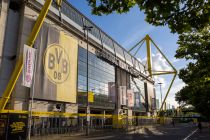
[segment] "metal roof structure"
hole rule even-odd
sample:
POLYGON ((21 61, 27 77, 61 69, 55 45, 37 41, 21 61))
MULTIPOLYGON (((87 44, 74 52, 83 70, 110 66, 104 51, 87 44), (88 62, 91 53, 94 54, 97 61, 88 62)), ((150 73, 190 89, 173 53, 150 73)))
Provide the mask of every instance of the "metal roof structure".
MULTIPOLYGON (((93 27, 91 31, 88 33, 90 33, 89 37, 102 46, 111 53, 115 55, 115 56, 123 61, 127 64, 134 68, 140 72, 146 75, 147 73, 145 72, 147 72, 144 65, 135 57, 133 56, 125 49, 118 43, 103 31, 96 25, 79 11, 70 4, 67 0, 63 0, 61 8, 61 15, 63 20, 64 20, 73 26, 78 30, 82 32, 84 32, 83 29, 84 26, 89 26, 93 27)), ((59 16, 59 12, 58 7, 54 1, 51 8, 49 9, 58 16, 59 16)), ((44 0, 38 0, 36 1, 43 5, 44 4, 44 0)))

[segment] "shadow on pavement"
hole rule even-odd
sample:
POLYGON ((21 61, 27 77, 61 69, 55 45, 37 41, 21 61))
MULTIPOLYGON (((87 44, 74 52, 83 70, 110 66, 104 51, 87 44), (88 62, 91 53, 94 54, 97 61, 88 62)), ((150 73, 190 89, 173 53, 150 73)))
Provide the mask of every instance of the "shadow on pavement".
MULTIPOLYGON (((110 131, 102 131, 98 130, 92 131, 90 135, 85 137, 83 132, 83 136, 79 136, 75 135, 76 136, 66 135, 57 135, 53 137, 40 137, 40 139, 37 138, 32 140, 137 140, 141 139, 152 140, 182 140, 186 137, 193 131, 197 128, 195 126, 188 124, 178 124, 174 127, 171 125, 159 126, 145 127, 141 127, 137 129, 135 128, 128 131, 123 131, 114 129, 110 131)), ((201 133, 199 132, 195 133, 190 139, 195 140, 209 140, 210 138, 210 133, 209 129, 205 128, 207 129, 203 129, 201 133)))

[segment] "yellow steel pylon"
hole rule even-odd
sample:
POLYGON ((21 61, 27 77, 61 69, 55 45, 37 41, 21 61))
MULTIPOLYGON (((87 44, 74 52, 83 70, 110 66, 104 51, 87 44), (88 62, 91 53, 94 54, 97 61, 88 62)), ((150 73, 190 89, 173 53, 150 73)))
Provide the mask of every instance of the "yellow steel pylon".
POLYGON ((172 80, 167 91, 163 101, 162 103, 159 111, 161 111, 167 98, 171 88, 173 84, 177 74, 177 70, 175 68, 162 52, 159 48, 150 37, 151 36, 147 35, 145 37, 130 49, 127 51, 131 52, 133 49, 137 48, 137 49, 134 54, 134 56, 138 53, 141 47, 146 40, 147 59, 147 63, 148 67, 149 76, 152 77, 155 75, 163 75, 172 74, 174 75, 172 80), (152 43, 159 52, 165 59, 169 64, 172 67, 173 71, 152 71, 152 67, 151 54, 151 48, 150 43, 152 43))

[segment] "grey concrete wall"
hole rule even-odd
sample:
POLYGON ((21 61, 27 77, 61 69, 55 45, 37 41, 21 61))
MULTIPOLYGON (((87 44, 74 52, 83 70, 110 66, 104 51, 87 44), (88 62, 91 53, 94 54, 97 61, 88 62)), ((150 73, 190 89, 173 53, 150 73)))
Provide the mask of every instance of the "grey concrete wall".
POLYGON ((7 1, 3 1, 3 12, 1 15, 1 22, 3 22, 2 18, 3 19, 5 19, 5 25, 0 27, 4 32, 2 30, 1 35, 2 35, 1 38, 2 39, 1 43, 2 47, 0 47, 2 59, 1 58, 0 77, 0 96, 2 95, 7 85, 10 78, 12 72, 13 72, 15 65, 17 56, 18 40, 19 33, 20 19, 20 9, 10 9, 9 4, 10 1, 9 0, 7 1))
POLYGON ((0 3, 1 1, 1 6, 2 4, 0 11, 1 9, 0 16, 0 70, 1 68, 1 63, 3 58, 2 54, 3 56, 3 45, 5 33, 7 19, 8 11, 8 4, 10 0, 1 0, 0 3))
MULTIPOLYGON (((0 22, 0 72, 1 74, 2 68, 2 61, 4 57, 3 56, 4 43, 5 35, 6 25, 7 21, 8 13, 9 0, 2 0, 4 1, 0 1, 2 6, 1 5, 0 22)), ((2 81, 4 80, 5 82, 6 78, 5 80, 5 75, 2 75, 0 74, 1 75, 0 78, 0 98, 1 96, 1 95, 4 89, 5 85, 6 84, 2 81)))
MULTIPOLYGON (((127 86, 125 87, 129 88, 128 83, 129 85, 129 81, 127 72, 119 68, 116 68, 116 108, 114 112, 114 114, 122 114, 123 110, 122 108, 121 110, 120 98, 119 91, 119 87, 122 86, 127 86)), ((124 110, 124 112, 127 112, 126 115, 128 112, 124 110)))
POLYGON ((16 60, 17 46, 18 33, 19 25, 19 13, 14 11, 10 9, 8 12, 8 16, 6 28, 6 32, 5 34, 3 51, 2 56, 3 56, 1 69, 0 74, 1 75, 0 80, 0 95, 2 94, 5 89, 6 86, 10 78, 10 76, 12 72, 14 69, 15 64, 16 60))

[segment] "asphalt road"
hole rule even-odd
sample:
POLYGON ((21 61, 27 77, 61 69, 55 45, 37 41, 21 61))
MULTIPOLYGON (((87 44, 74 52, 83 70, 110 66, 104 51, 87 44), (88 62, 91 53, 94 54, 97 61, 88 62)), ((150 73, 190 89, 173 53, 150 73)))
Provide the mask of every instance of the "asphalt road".
POLYGON ((44 137, 34 138, 31 140, 210 140, 210 129, 206 128, 204 128, 201 132, 196 128, 198 127, 191 125, 193 124, 176 124, 174 128, 172 125, 162 126, 150 127, 142 129, 137 129, 134 131, 127 132, 126 134, 121 132, 119 133, 115 131, 106 133, 100 132, 93 132, 91 136, 74 136, 64 135, 66 136, 57 135, 44 137))
POLYGON ((201 133, 197 128, 198 127, 191 125, 193 124, 176 124, 176 126, 175 127, 171 126, 161 126, 154 128, 149 128, 142 130, 139 131, 137 130, 133 132, 133 131, 126 134, 111 134, 103 136, 98 135, 94 136, 90 136, 88 137, 84 136, 76 137, 72 137, 73 139, 86 140, 210 140, 210 133, 209 129, 205 128, 204 128, 201 133))

